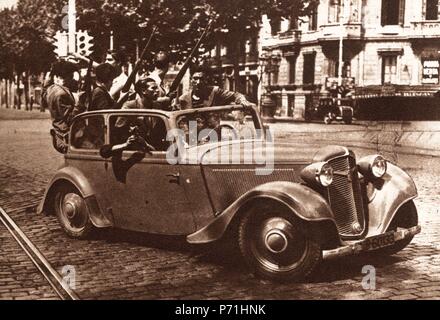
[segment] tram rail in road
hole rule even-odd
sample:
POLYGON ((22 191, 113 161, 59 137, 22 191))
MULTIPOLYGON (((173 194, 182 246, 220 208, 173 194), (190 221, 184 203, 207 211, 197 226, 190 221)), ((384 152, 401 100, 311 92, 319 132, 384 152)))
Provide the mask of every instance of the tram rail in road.
POLYGON ((77 295, 62 278, 58 272, 54 269, 43 255, 23 232, 10 216, 6 213, 4 209, 0 207, 0 221, 6 228, 15 240, 27 255, 38 270, 50 285, 61 300, 77 300, 81 299, 77 295))

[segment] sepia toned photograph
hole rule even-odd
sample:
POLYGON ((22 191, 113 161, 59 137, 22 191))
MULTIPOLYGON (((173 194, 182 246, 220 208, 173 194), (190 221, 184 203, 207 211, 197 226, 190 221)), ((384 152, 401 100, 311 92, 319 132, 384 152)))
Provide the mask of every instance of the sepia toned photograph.
POLYGON ((440 9, 438 0, 0 0, 0 300, 111 300, 174 301, 167 313, 177 319, 185 317, 272 316, 271 300, 440 300, 440 289, 440 9))

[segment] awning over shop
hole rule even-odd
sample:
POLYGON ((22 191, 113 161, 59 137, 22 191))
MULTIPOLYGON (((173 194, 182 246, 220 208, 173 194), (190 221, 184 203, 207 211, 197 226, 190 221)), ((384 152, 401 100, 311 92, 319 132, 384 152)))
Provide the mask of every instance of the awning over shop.
POLYGON ((440 86, 428 86, 430 85, 421 86, 395 85, 384 85, 380 86, 373 86, 359 87, 355 88, 355 92, 352 98, 359 99, 381 98, 386 97, 433 97, 440 90, 440 86))

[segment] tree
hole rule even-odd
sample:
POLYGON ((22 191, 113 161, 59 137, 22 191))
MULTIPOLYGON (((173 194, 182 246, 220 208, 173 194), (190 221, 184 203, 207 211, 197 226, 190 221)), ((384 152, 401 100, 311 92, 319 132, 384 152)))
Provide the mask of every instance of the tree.
POLYGON ((80 8, 79 23, 81 27, 90 31, 95 37, 98 50, 101 54, 107 50, 110 31, 114 31, 116 43, 125 47, 134 57, 136 39, 142 43, 149 35, 153 26, 157 26, 159 31, 151 47, 152 54, 161 47, 173 52, 176 60, 182 60, 186 58, 208 22, 210 16, 217 17, 211 33, 201 49, 206 51, 211 49, 220 42, 230 48, 230 52, 235 53, 232 58, 237 71, 240 48, 239 44, 257 34, 261 24, 262 15, 266 15, 273 21, 279 21, 283 18, 300 17, 308 14, 320 2, 317 0, 180 0, 177 5, 175 0, 102 0, 92 1, 81 0, 77 3, 80 8))

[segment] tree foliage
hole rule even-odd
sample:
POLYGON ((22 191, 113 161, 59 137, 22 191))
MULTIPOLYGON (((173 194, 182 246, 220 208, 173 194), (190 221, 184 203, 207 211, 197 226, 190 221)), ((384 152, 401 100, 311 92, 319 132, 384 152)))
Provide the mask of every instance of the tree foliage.
MULTIPOLYGON (((77 29, 88 30, 95 38, 95 59, 102 58, 109 47, 110 32, 113 31, 116 47, 124 46, 133 57, 137 41, 141 49, 154 26, 158 26, 158 32, 152 44, 151 54, 162 48, 174 52, 176 60, 184 60, 189 53, 211 17, 216 17, 212 31, 203 46, 204 50, 209 50, 220 42, 228 46, 256 34, 260 26, 262 14, 274 20, 306 15, 320 0, 165 0, 77 0, 77 29)), ((62 30, 62 22, 66 17, 67 0, 19 0, 15 9, 4 9, 0 13, 0 77, 10 76, 13 71, 36 73, 46 70, 54 59, 52 38, 57 30, 62 30)))

